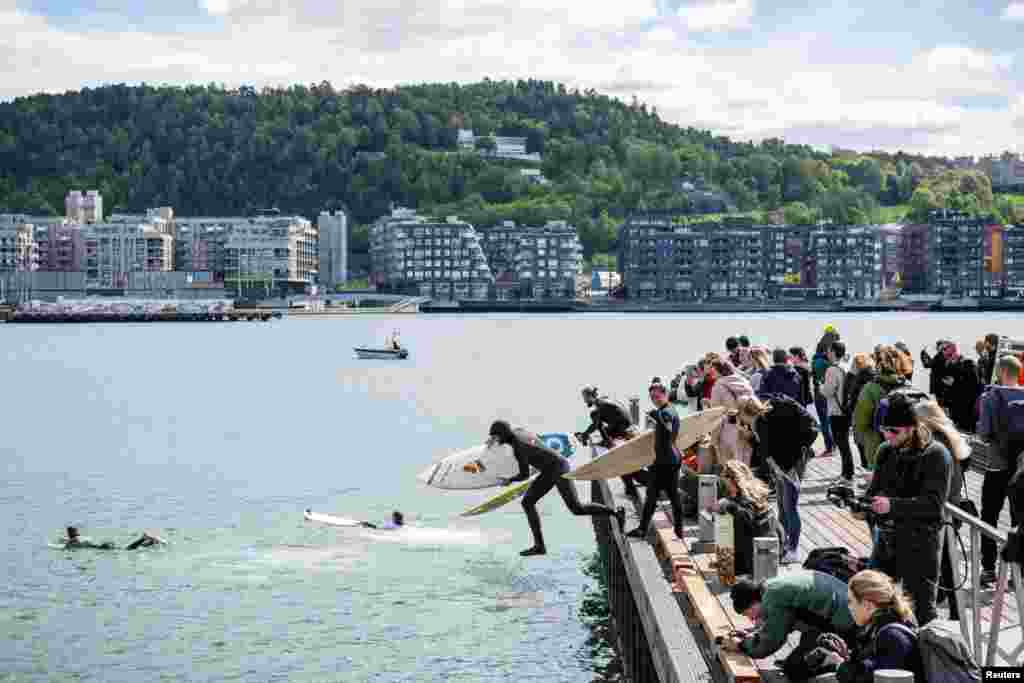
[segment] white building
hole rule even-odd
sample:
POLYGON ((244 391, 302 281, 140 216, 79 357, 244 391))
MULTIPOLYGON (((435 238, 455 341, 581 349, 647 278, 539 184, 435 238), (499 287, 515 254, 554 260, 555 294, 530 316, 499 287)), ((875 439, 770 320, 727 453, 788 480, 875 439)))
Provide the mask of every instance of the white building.
POLYGON ((339 210, 332 213, 323 210, 319 215, 317 223, 319 234, 319 266, 320 283, 329 291, 334 291, 338 286, 346 283, 348 278, 348 249, 347 216, 343 211, 339 210))
POLYGON ((65 199, 66 217, 70 222, 79 224, 94 223, 99 223, 103 221, 103 206, 102 197, 98 191, 90 190, 83 196, 81 191, 74 190, 69 192, 65 199))
POLYGON ((85 279, 87 286, 95 288, 125 288, 129 286, 129 275, 137 273, 169 272, 173 270, 174 250, 174 237, 163 232, 156 225, 131 223, 95 223, 83 229, 85 279))
POLYGON ((289 291, 315 284, 319 265, 317 255, 318 246, 317 229, 306 219, 296 216, 280 216, 227 221, 228 229, 223 249, 225 287, 231 288, 264 290, 268 294, 286 287, 289 291))

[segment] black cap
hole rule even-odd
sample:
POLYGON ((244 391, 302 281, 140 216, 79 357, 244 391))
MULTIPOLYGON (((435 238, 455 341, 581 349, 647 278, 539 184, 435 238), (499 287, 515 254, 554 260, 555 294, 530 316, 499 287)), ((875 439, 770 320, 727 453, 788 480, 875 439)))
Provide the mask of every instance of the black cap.
POLYGON ((916 420, 913 408, 914 401, 910 400, 906 395, 899 394, 886 398, 889 404, 882 421, 882 427, 906 427, 916 425, 916 420))

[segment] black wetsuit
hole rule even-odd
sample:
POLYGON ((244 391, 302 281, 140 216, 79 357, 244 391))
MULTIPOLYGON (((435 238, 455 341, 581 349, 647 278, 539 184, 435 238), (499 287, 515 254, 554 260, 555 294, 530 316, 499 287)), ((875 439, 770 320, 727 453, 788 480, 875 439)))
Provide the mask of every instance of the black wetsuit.
MULTIPOLYGON (((604 396, 596 399, 590 413, 592 423, 582 434, 584 443, 593 431, 598 431, 607 447, 611 449, 613 439, 627 439, 632 437, 634 429, 630 415, 623 405, 604 396)), ((636 484, 647 485, 649 479, 648 472, 642 471, 621 476, 627 494, 634 497, 638 495, 636 484)))
POLYGON ((645 534, 653 516, 660 493, 665 492, 671 503, 673 519, 677 534, 681 536, 683 513, 679 487, 679 477, 682 461, 674 442, 680 427, 680 420, 675 410, 669 403, 649 414, 655 422, 655 461, 650 467, 650 480, 647 485, 647 495, 644 504, 639 530, 645 534))
POLYGON ((554 487, 557 487, 567 507, 573 514, 590 516, 599 515, 614 516, 615 512, 611 508, 598 504, 580 504, 574 482, 561 476, 570 470, 568 461, 555 451, 543 445, 536 435, 522 429, 515 429, 509 434, 498 436, 501 442, 511 446, 520 468, 519 474, 508 481, 512 482, 528 480, 531 467, 538 469, 539 475, 529 487, 521 501, 534 537, 536 548, 545 548, 539 515, 536 509, 536 503, 554 487))

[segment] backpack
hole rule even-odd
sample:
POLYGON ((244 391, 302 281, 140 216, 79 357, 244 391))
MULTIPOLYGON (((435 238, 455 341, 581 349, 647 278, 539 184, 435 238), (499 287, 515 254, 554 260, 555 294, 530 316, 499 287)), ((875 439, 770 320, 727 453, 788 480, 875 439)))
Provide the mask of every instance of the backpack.
MULTIPOLYGON (((907 393, 914 390, 904 379, 900 383, 887 389, 885 385, 879 382, 879 386, 883 392, 875 408, 872 420, 872 427, 875 432, 880 433, 889 405, 889 396, 895 392, 902 392, 907 393)), ((922 398, 926 395, 921 394, 922 398)))
POLYGON ((788 396, 783 394, 769 394, 764 397, 772 406, 772 411, 783 416, 797 419, 799 424, 796 438, 802 448, 809 448, 818 437, 819 431, 818 421, 805 408, 788 396))
POLYGON ((982 680, 981 671, 973 656, 970 648, 960 633, 958 622, 946 620, 934 619, 914 633, 912 629, 898 623, 889 624, 878 631, 896 627, 912 635, 918 645, 925 678, 929 683, 971 683, 982 680))
POLYGON ((848 549, 843 547, 814 548, 809 554, 802 566, 804 569, 822 572, 847 583, 856 572, 850 568, 850 554, 848 549))
POLYGON ((996 446, 999 450, 999 454, 1007 463, 1008 469, 1015 470, 1024 442, 1024 400, 1008 400, 1007 393, 994 387, 990 390, 995 392, 999 415, 999 424, 997 425, 996 446))

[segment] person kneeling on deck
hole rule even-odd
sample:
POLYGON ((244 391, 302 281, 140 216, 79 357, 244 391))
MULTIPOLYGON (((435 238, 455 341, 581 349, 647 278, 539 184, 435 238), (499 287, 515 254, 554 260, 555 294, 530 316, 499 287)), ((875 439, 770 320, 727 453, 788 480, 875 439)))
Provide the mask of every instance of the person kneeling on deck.
POLYGON ((546 553, 539 514, 536 509, 537 502, 556 486, 567 507, 573 514, 589 516, 601 515, 616 516, 621 532, 625 519, 625 510, 621 507, 615 510, 600 504, 580 504, 574 482, 561 476, 570 470, 568 461, 554 450, 544 445, 536 435, 523 429, 513 429, 507 421, 497 420, 490 426, 488 445, 498 443, 511 446, 520 470, 517 476, 498 482, 504 485, 529 479, 531 466, 539 471, 539 476, 531 483, 521 502, 534 538, 534 546, 520 552, 522 556, 542 555, 546 553))
MULTIPOLYGON (((602 441, 601 446, 610 449, 614 446, 614 440, 629 440, 635 436, 636 432, 627 409, 618 402, 612 400, 605 396, 598 396, 598 388, 592 385, 586 385, 581 391, 584 402, 590 410, 591 424, 586 430, 575 434, 582 444, 588 445, 590 436, 595 430, 601 435, 602 441)), ((627 495, 638 499, 636 484, 646 485, 646 471, 621 476, 627 495)))
POLYGON ((730 636, 723 638, 721 645, 724 649, 743 653, 754 659, 767 658, 783 647, 792 631, 798 630, 803 633, 801 642, 806 650, 815 644, 821 633, 834 633, 849 641, 855 636, 856 625, 848 605, 847 584, 830 575, 815 571, 797 571, 759 582, 742 578, 731 588, 730 595, 734 610, 748 618, 757 625, 756 631, 742 637, 730 636))
POLYGON ((726 489, 726 497, 709 506, 712 512, 732 514, 736 520, 735 531, 735 574, 753 574, 754 537, 778 537, 780 548, 784 546, 783 532, 774 508, 768 501, 769 488, 755 476, 749 466, 733 459, 724 465, 720 474, 720 478, 726 489))
POLYGON ((647 493, 639 526, 626 535, 635 538, 645 538, 650 523, 653 517, 659 496, 662 491, 666 493, 671 503, 675 534, 678 538, 683 539, 683 509, 679 486, 679 478, 682 465, 682 458, 674 442, 680 430, 680 418, 669 402, 667 388, 659 381, 651 383, 648 395, 657 408, 647 414, 654 423, 655 434, 654 445, 655 456, 654 463, 648 468, 651 476, 647 488, 647 493))

